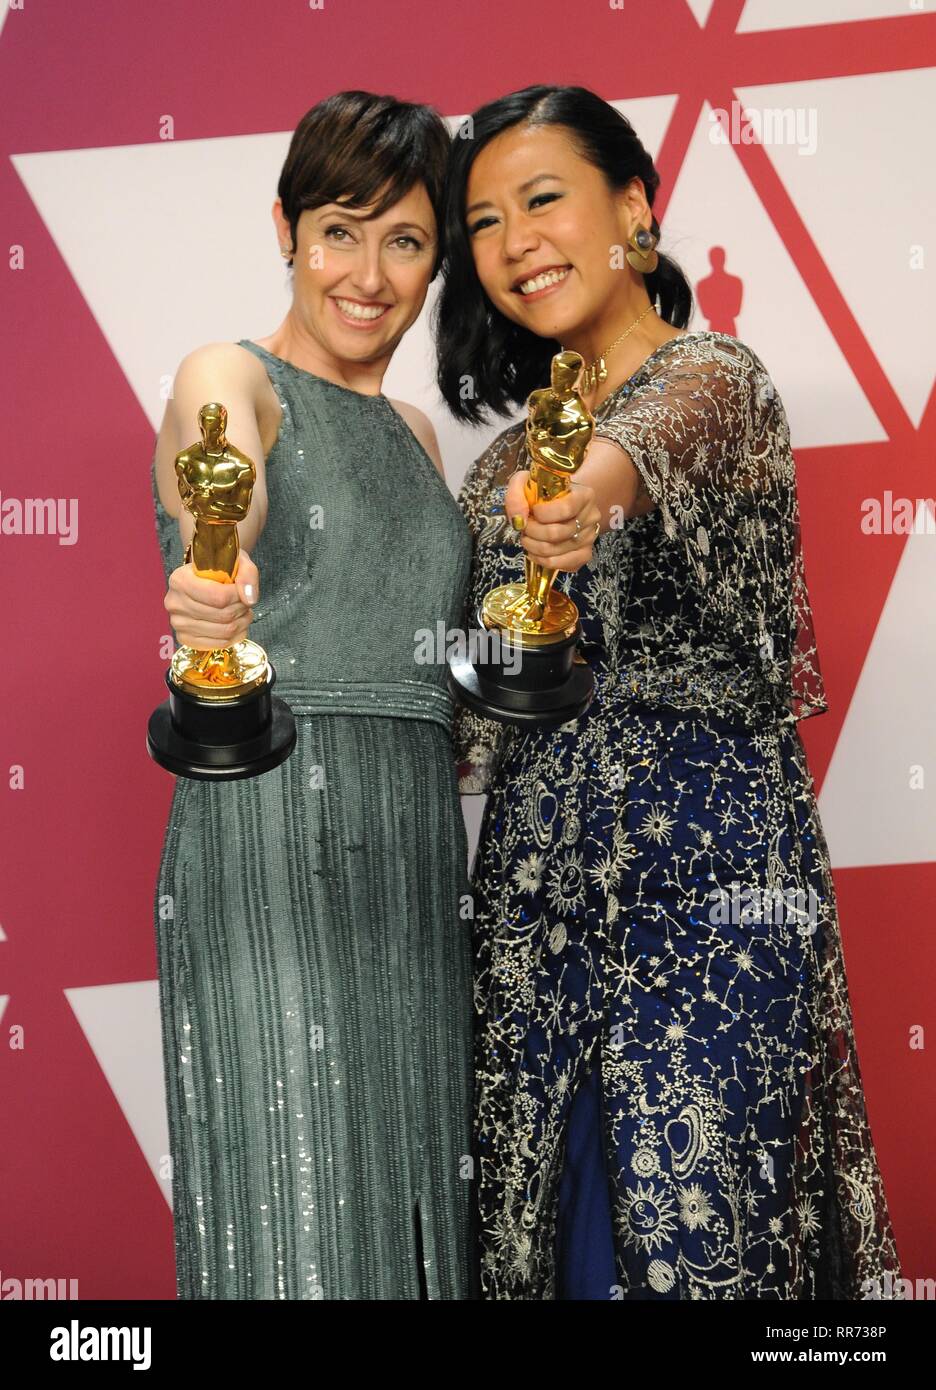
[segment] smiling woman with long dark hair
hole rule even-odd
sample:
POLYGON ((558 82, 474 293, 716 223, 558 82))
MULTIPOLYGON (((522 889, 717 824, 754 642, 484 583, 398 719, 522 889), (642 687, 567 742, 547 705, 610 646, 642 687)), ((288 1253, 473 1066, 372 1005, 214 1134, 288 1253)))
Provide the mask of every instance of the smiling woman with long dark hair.
MULTIPOLYGON (((591 563, 557 581, 581 612, 585 654, 596 675, 596 699, 581 720, 556 730, 519 731, 460 709, 455 730, 464 791, 489 791, 475 867, 476 1111, 484 1294, 489 1298, 838 1299, 889 1297, 900 1272, 858 1068, 830 864, 796 722, 825 710, 800 546, 795 472, 784 405, 756 352, 733 336, 688 330, 692 293, 677 265, 657 251, 656 169, 627 120, 592 92, 534 86, 475 111, 467 138, 453 140, 446 200, 447 262, 437 321, 440 387, 454 415, 473 422, 517 406, 549 379, 549 359, 561 347, 581 352, 588 366, 580 392, 596 418, 595 436, 572 486, 591 490, 601 512, 591 563)), ((476 538, 466 622, 490 587, 523 577, 523 558, 582 546, 581 528, 526 507, 522 420, 507 427, 472 466, 459 497, 476 538)))

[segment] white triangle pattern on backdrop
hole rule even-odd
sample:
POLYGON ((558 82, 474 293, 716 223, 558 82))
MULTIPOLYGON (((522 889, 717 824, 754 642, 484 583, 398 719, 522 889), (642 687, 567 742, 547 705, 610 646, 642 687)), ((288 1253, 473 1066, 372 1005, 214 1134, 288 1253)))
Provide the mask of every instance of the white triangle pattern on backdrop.
POLYGON ((915 14, 932 13, 933 0, 747 0, 736 32, 740 33, 777 29, 786 29, 885 18, 904 18, 915 14))
POLYGON ((154 1176, 171 1207, 171 1181, 169 1177, 169 1148, 157 980, 66 989, 65 993, 78 1022, 154 1176))
POLYGON ((933 695, 936 682, 936 529, 924 503, 917 507, 914 533, 908 536, 822 786, 820 811, 834 865, 841 868, 936 861, 936 718, 933 695))

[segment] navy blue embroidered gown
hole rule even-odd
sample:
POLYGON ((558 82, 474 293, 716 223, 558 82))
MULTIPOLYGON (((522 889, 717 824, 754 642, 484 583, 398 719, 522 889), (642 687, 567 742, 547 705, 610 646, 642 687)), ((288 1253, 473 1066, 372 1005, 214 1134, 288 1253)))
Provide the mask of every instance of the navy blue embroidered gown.
MULTIPOLYGON (((488 791, 473 879, 476 1024, 475 1142, 478 1150, 483 1297, 498 1299, 851 1299, 893 1296, 899 1263, 862 1093, 829 859, 796 722, 825 709, 800 547, 795 473, 784 406, 758 356, 734 337, 703 330, 670 338, 596 410, 596 432, 630 454, 654 507, 600 535, 590 566, 556 581, 578 606, 598 692, 586 717, 559 730, 519 731, 459 709, 455 729, 461 792, 488 791)), ((501 433, 470 470, 459 498, 476 540, 466 619, 470 626, 487 589, 523 575, 523 555, 503 514, 505 480, 524 462, 522 421, 501 433)))

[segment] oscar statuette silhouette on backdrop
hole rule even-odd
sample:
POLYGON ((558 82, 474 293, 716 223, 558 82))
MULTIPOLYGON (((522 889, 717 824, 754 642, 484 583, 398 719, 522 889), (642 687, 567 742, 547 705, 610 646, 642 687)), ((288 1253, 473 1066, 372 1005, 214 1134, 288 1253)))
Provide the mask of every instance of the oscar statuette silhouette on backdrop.
MULTIPOLYGON (((271 694, 276 674, 262 646, 245 638, 229 646, 205 651, 182 645, 176 649, 165 677, 170 696, 150 715, 146 749, 159 765, 176 774, 202 780, 230 780, 256 776, 281 764, 293 750, 296 740, 295 718, 285 702, 271 694)), ((174 462, 182 503, 195 519, 194 535, 185 556, 199 576, 221 584, 235 582, 239 551, 237 523, 246 519, 257 474, 254 462, 226 438, 227 411, 221 403, 208 402, 197 413, 202 439, 179 452, 174 462)))
MULTIPOLYGON (((509 724, 557 726, 582 716, 594 696, 594 676, 577 647, 582 634, 577 607, 568 596, 552 587, 557 573, 526 556, 525 580, 495 587, 485 595, 478 616, 482 639, 488 633, 493 638, 483 660, 472 661, 460 652, 449 659, 448 684, 452 696, 487 717, 509 724)), ((596 422, 576 388, 585 361, 577 352, 561 351, 551 359, 551 386, 529 393, 525 440, 530 470, 525 492, 529 506, 558 497, 569 491, 571 478, 581 465, 596 422)))

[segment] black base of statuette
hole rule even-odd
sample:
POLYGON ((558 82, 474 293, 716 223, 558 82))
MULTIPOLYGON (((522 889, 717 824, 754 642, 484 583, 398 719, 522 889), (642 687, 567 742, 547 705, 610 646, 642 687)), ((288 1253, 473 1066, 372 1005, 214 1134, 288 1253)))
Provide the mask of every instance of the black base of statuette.
POLYGON ((230 701, 205 700, 177 688, 166 671, 169 698, 154 710, 148 723, 147 752, 161 766, 174 774, 200 780, 223 781, 253 777, 278 767, 294 749, 297 737, 295 718, 286 702, 270 694, 276 677, 271 667, 271 680, 230 701))
POLYGON ((581 717, 591 704, 595 687, 593 674, 589 666, 577 653, 580 629, 571 636, 548 646, 522 649, 521 669, 516 673, 503 668, 513 664, 513 652, 502 660, 474 663, 463 657, 455 656, 448 661, 447 684, 452 697, 479 713, 499 722, 523 726, 556 727, 581 717))

